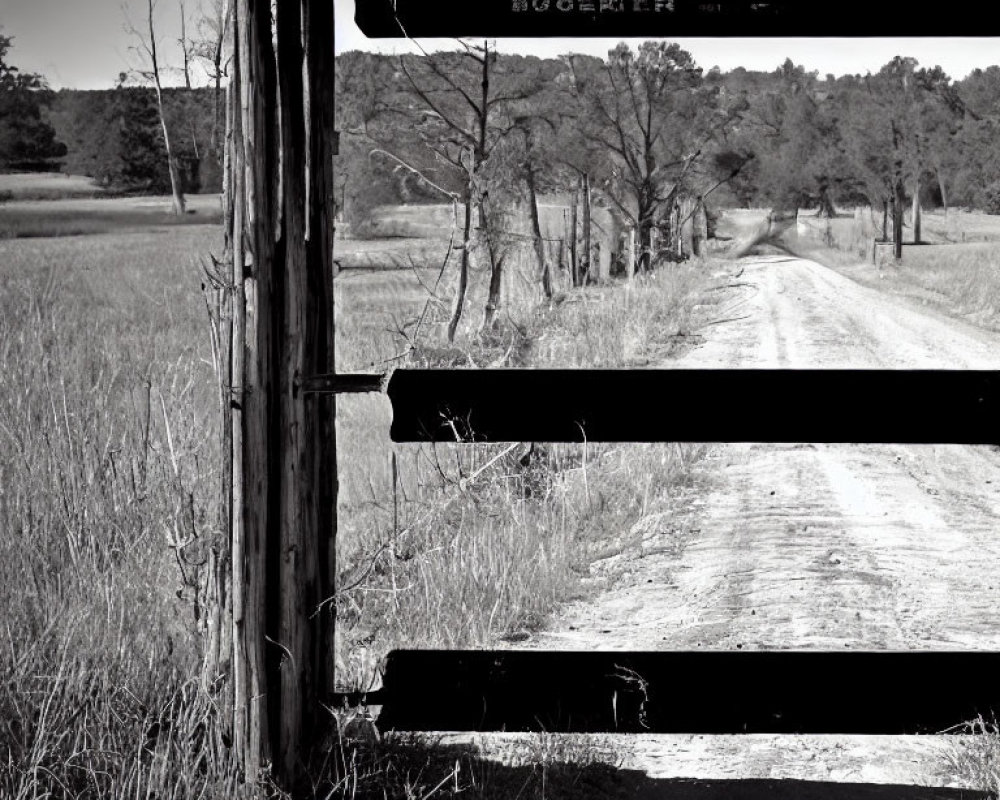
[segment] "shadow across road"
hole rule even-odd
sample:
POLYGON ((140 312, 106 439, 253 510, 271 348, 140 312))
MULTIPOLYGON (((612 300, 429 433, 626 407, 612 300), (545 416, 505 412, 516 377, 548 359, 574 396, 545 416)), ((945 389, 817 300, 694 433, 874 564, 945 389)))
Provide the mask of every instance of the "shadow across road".
POLYGON ((639 770, 620 768, 605 762, 574 763, 574 759, 587 759, 587 750, 577 745, 562 751, 558 737, 552 737, 507 763, 480 754, 471 744, 435 744, 429 741, 390 736, 371 751, 361 751, 349 760, 357 768, 357 774, 369 776, 354 784, 353 796, 358 799, 427 795, 433 787, 433 797, 478 800, 489 798, 517 798, 521 800, 694 800, 982 800, 992 796, 984 791, 891 784, 854 783, 789 779, 720 779, 654 778, 639 770))

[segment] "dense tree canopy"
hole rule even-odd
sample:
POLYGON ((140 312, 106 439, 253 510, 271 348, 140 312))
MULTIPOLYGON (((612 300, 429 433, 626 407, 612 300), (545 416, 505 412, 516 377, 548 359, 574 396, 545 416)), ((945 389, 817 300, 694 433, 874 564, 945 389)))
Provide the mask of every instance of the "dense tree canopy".
POLYGON ((48 160, 65 154, 65 146, 56 139, 55 131, 43 116, 43 108, 51 96, 44 78, 38 74, 21 72, 7 60, 13 38, 0 34, 0 169, 22 169, 43 166, 48 160))
MULTIPOLYGON (((92 176, 102 185, 121 189, 156 193, 169 192, 170 184, 154 90, 148 87, 128 85, 127 80, 120 80, 116 89, 91 91, 64 90, 55 94, 51 102, 50 120, 60 140, 66 143, 67 150, 62 162, 63 172, 92 176)), ((176 139, 174 143, 186 192, 208 192, 221 190, 221 140, 212 141, 214 106, 214 92, 211 88, 188 89, 164 89, 164 104, 176 139)))

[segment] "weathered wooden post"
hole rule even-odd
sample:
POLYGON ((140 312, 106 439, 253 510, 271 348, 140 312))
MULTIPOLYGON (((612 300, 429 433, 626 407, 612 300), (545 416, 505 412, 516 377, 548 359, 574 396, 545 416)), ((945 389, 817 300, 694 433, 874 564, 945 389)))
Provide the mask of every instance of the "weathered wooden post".
POLYGON ((903 204, 904 198, 902 181, 898 178, 894 187, 893 206, 893 247, 894 258, 897 263, 901 262, 902 258, 903 228, 903 204))
POLYGON ((681 211, 679 201, 675 200, 672 212, 672 218, 671 229, 673 232, 677 259, 681 260, 684 254, 683 245, 683 237, 681 219, 681 211))
POLYGON ((338 146, 334 129, 333 0, 277 4, 273 27, 270 3, 265 0, 237 0, 232 20, 234 50, 232 88, 235 106, 228 135, 232 176, 230 184, 233 311, 230 382, 232 395, 231 516, 233 745, 238 762, 250 782, 270 773, 284 789, 302 787, 310 755, 333 722, 322 704, 333 690, 335 549, 337 476, 333 396, 308 392, 303 385, 310 377, 334 372, 333 241, 333 157, 338 146))
POLYGON ((577 254, 578 216, 579 194, 579 190, 574 190, 573 199, 570 216, 570 237, 569 235, 572 282, 573 287, 577 287, 582 284, 577 254))
POLYGON ((585 173, 583 177, 583 256, 581 268, 581 283, 585 282, 589 283, 594 281, 595 277, 591 274, 592 270, 591 217, 591 186, 589 173, 585 173))
POLYGON ((636 241, 636 232, 635 227, 629 227, 627 231, 626 246, 626 277, 628 282, 631 283, 635 271, 636 257, 635 259, 636 241))
POLYGON ((692 255, 697 256, 702 255, 702 244, 708 237, 708 220, 705 206, 702 200, 699 198, 696 205, 692 222, 693 227, 692 238, 692 255))

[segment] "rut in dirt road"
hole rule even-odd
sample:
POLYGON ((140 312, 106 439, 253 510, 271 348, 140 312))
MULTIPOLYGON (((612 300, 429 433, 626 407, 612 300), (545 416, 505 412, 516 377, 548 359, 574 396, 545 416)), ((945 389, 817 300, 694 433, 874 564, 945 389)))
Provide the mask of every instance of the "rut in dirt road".
POLYGON ((728 299, 721 304, 720 317, 732 320, 708 329, 705 345, 661 366, 697 368, 998 369, 1000 358, 997 348, 1000 337, 953 318, 863 286, 815 262, 788 256, 772 256, 741 259, 742 272, 732 285, 728 299))
MULTIPOLYGON (((1000 459, 993 448, 961 446, 714 444, 695 468, 690 483, 672 491, 659 512, 638 523, 642 555, 619 568, 615 585, 595 598, 570 604, 525 646, 551 649, 996 649, 1000 644, 1000 459)), ((704 342, 664 368, 779 368, 1000 369, 1000 337, 862 286, 814 262, 777 255, 742 259, 720 283, 733 284, 716 312, 725 322, 703 328, 704 342)), ((761 744, 723 737, 713 746, 702 739, 669 737, 671 745, 654 737, 654 744, 633 742, 636 757, 646 768, 666 774, 847 778, 862 776, 873 781, 944 782, 930 753, 939 737, 888 737, 872 750, 856 737, 791 737, 784 755, 760 756, 761 744)), ((845 409, 892 415, 878 397, 843 397, 845 409)), ((739 398, 733 398, 732 414, 740 414, 739 398)), ((809 413, 809 398, 802 397, 802 413, 809 413)))
MULTIPOLYGON (((631 578, 595 601, 569 606, 536 641, 543 647, 664 649, 707 648, 926 648, 989 649, 1000 647, 1000 579, 990 569, 1000 555, 1000 459, 989 446, 713 445, 693 477, 693 486, 676 493, 662 513, 641 522, 644 557, 633 565, 631 578)), ((1000 367, 1000 337, 864 287, 814 262, 786 257, 760 257, 741 260, 742 271, 718 313, 729 322, 709 327, 707 342, 663 366, 691 368, 946 368, 989 369, 1000 367)), ((845 409, 865 408, 873 415, 894 413, 875 397, 843 397, 845 409)), ((802 413, 808 413, 808 398, 802 398, 802 413)))

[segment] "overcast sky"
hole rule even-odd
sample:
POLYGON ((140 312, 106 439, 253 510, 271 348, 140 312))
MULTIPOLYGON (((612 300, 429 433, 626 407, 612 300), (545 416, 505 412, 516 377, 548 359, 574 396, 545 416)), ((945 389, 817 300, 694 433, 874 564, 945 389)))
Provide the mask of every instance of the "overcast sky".
MULTIPOLYGON (((143 22, 146 0, 0 0, 0 31, 15 38, 8 60, 23 70, 43 73, 54 88, 110 88, 120 72, 140 64, 130 49, 135 40, 124 31, 124 6, 137 26, 143 22)), ((951 77, 959 80, 975 68, 1000 63, 1000 38, 976 38, 740 39, 676 38, 706 70, 715 65, 726 71, 740 65, 753 70, 773 70, 787 57, 822 75, 875 71, 896 55, 914 56, 924 66, 940 65, 951 77)), ((618 40, 601 39, 524 39, 498 39, 499 50, 549 56, 572 52, 584 52, 603 56, 618 40)), ((337 19, 336 46, 339 53, 351 49, 401 52, 415 49, 405 40, 367 40, 353 23, 353 0, 335 0, 337 19)), ((180 65, 178 0, 157 0, 156 17, 163 63, 180 65)), ((451 40, 420 40, 427 50, 453 47, 451 40)), ((200 0, 185 0, 190 12, 200 0)))

